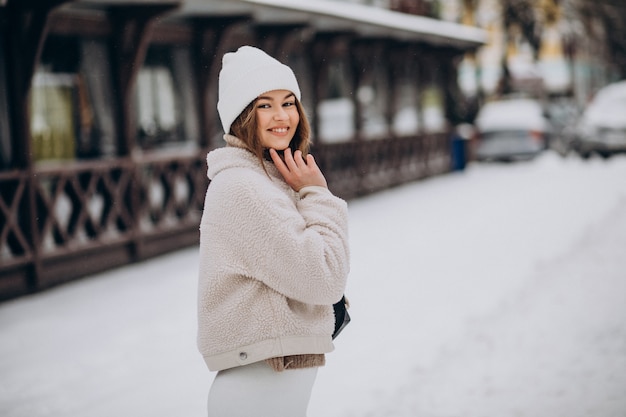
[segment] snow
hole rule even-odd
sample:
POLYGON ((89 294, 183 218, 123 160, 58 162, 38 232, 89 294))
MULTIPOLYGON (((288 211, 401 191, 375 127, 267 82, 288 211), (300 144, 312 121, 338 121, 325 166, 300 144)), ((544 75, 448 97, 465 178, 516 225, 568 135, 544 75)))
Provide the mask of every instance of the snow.
MULTIPOLYGON (((347 290, 352 321, 335 342, 336 350, 327 356, 327 365, 318 373, 308 417, 426 416, 431 417, 584 417, 614 417, 626 415, 626 256, 626 156, 587 160, 546 152, 535 160, 510 164, 470 164, 467 170, 416 182, 350 202, 352 269, 347 290)), ((142 263, 106 272, 41 293, 0 304, 0 415, 7 417, 204 416, 206 395, 214 374, 207 371, 195 347, 195 305, 197 248, 190 248, 142 263)))

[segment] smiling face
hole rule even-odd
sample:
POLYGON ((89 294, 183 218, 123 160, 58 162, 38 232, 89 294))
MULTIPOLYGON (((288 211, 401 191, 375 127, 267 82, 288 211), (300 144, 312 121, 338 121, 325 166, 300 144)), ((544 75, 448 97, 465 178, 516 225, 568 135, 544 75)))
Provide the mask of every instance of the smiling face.
POLYGON ((256 99, 255 105, 255 109, 257 125, 257 132, 261 145, 265 148, 273 148, 277 150, 283 150, 288 147, 296 132, 300 119, 296 104, 296 99, 293 93, 287 90, 274 90, 263 94, 256 99))

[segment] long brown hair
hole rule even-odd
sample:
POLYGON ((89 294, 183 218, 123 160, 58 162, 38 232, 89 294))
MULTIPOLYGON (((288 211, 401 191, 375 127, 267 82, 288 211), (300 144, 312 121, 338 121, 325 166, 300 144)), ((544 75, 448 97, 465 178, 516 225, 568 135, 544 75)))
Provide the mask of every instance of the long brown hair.
MULTIPOLYGON (((263 147, 257 134, 257 121, 255 109, 256 100, 254 100, 239 115, 232 124, 229 133, 243 141, 249 150, 255 154, 261 163, 263 163, 265 150, 263 147)), ((296 106, 299 116, 299 122, 294 136, 289 145, 290 149, 294 152, 298 150, 302 151, 304 157, 308 154, 310 146, 310 124, 302 105, 299 100, 295 99, 296 106)))

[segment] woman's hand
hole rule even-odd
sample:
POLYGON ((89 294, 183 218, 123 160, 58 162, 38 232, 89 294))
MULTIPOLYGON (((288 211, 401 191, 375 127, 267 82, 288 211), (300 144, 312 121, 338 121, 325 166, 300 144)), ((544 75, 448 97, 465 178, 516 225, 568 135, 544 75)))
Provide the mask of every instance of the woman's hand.
POLYGON ((302 156, 302 152, 298 150, 292 155, 291 149, 287 148, 284 152, 284 162, 274 149, 269 149, 270 155, 275 165, 287 183, 293 190, 298 191, 306 186, 321 186, 327 188, 327 183, 325 178, 315 161, 312 155, 308 154, 305 161, 302 156))

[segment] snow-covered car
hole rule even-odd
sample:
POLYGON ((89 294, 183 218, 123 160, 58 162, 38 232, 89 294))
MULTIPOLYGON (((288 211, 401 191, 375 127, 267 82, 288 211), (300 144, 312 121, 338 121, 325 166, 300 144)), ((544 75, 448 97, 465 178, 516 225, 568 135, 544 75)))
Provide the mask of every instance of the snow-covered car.
POLYGON ((477 160, 494 160, 507 161, 521 159, 531 159, 546 148, 551 130, 550 122, 546 115, 540 102, 534 99, 520 98, 508 99, 488 102, 481 107, 475 121, 477 136, 475 155, 477 160))
POLYGON ((605 157, 618 152, 626 152, 626 81, 621 81, 607 86, 599 90, 585 108, 577 126, 574 140, 572 146, 581 156, 586 157, 595 152, 605 157))

